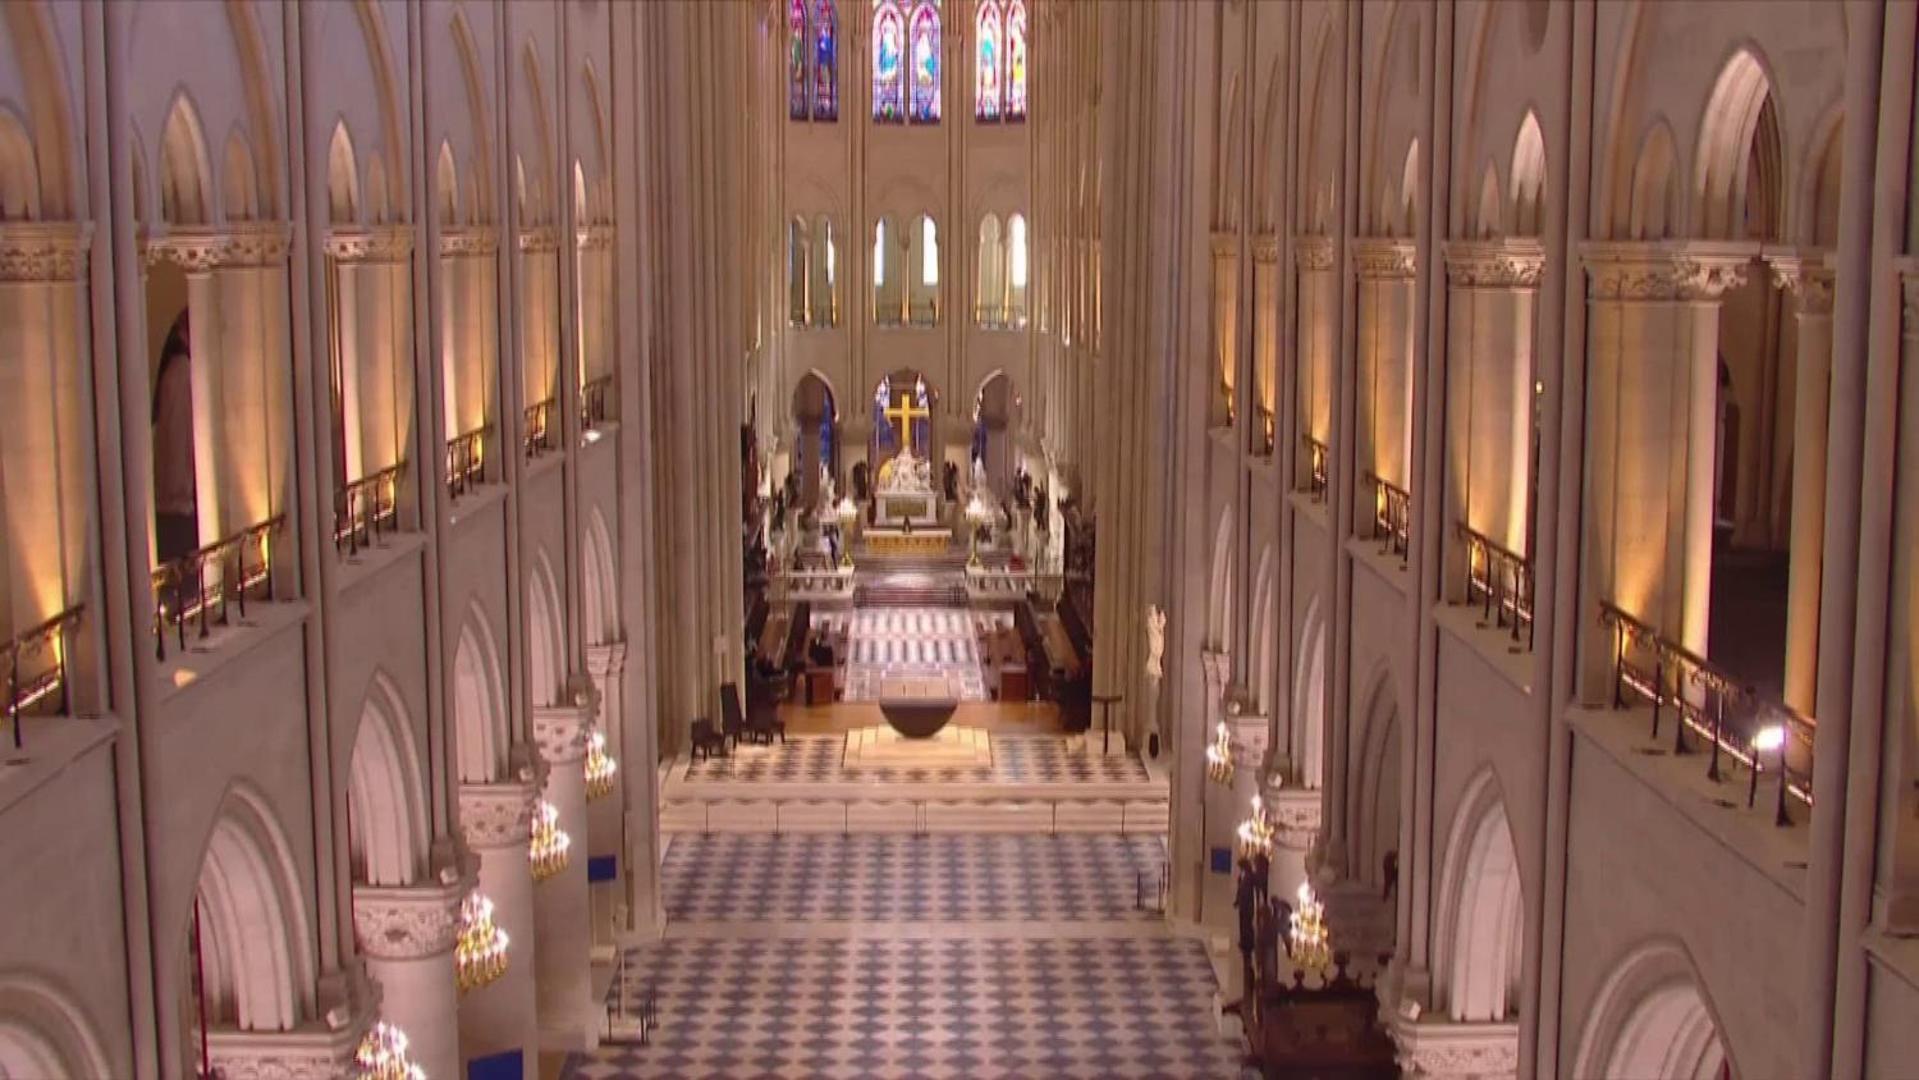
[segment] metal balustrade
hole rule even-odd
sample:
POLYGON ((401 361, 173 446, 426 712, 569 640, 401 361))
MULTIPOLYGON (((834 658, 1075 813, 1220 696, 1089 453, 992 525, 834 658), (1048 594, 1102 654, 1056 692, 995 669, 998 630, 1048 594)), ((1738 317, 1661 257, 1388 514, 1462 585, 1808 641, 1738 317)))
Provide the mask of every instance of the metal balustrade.
POLYGON ((1374 491, 1373 538, 1382 542, 1382 551, 1399 555, 1403 566, 1410 553, 1410 492, 1393 484, 1369 472, 1363 478, 1374 491))
POLYGON ((1457 525, 1458 535, 1466 545, 1468 560, 1467 594, 1469 603, 1481 606, 1484 620, 1497 628, 1511 627, 1511 639, 1531 651, 1534 641, 1534 579, 1530 560, 1509 550, 1462 522, 1457 525))
POLYGON ((1307 456, 1308 472, 1307 489, 1316 501, 1324 501, 1328 490, 1328 446, 1311 436, 1302 436, 1302 440, 1307 456))
POLYGON ((0 656, 6 664, 6 718, 10 726, 14 749, 24 748, 22 716, 39 704, 58 696, 57 713, 65 713, 69 706, 66 658, 68 650, 66 637, 78 622, 83 607, 75 605, 16 635, 0 646, 0 656))
POLYGON ((397 532, 397 503, 399 483, 407 463, 403 461, 349 484, 335 493, 334 538, 337 550, 344 554, 351 555, 371 546, 383 532, 397 532))
POLYGON ((1660 634, 1657 630, 1609 602, 1601 602, 1601 625, 1613 630, 1614 663, 1613 708, 1630 708, 1635 698, 1651 705, 1653 739, 1659 738, 1662 716, 1669 706, 1677 721, 1673 726, 1673 755, 1687 755, 1702 751, 1687 740, 1688 729, 1706 742, 1708 780, 1723 780, 1722 758, 1748 769, 1748 807, 1755 805, 1760 774, 1772 770, 1777 776, 1775 820, 1780 826, 1793 823, 1788 807, 1789 795, 1811 808, 1816 722, 1660 634))
POLYGON ((608 418, 608 400, 612 392, 613 376, 608 374, 586 381, 581 388, 581 425, 583 431, 590 430, 606 422, 608 418))
POLYGON ((526 407, 524 411, 523 446, 525 456, 530 459, 557 448, 557 433, 554 429, 557 416, 557 404, 555 399, 550 397, 526 407))
POLYGON ((178 650, 185 651, 189 624, 197 624, 196 638, 207 639, 213 625, 229 625, 234 606, 244 619, 249 593, 269 598, 272 593, 272 538, 284 528, 285 516, 279 515, 239 531, 153 569, 150 581, 155 603, 153 632, 157 659, 164 662, 169 632, 176 638, 178 650))
POLYGON ((448 439, 445 451, 445 482, 450 492, 456 497, 465 493, 474 485, 485 481, 485 440, 492 427, 489 423, 448 439))

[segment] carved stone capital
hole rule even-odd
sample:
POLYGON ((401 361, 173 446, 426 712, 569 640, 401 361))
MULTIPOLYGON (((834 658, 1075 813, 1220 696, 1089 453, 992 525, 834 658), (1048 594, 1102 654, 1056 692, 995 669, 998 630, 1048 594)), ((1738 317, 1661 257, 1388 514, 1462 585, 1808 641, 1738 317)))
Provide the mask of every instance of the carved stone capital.
POLYGON ((586 651, 587 670, 596 680, 623 673, 626 657, 626 641, 617 641, 594 645, 588 645, 586 651))
POLYGON ((1718 301, 1727 290, 1744 285, 1749 267, 1758 252, 1757 244, 1724 242, 1651 243, 1645 242, 1594 242, 1584 245, 1581 253, 1589 276, 1589 299, 1620 301, 1718 301))
POLYGON ((530 839, 534 806, 542 787, 544 769, 537 769, 534 776, 487 784, 462 784, 459 799, 462 830, 468 843, 475 848, 502 847, 528 843, 530 839))
POLYGON ((1268 717, 1249 714, 1243 714, 1238 716, 1229 716, 1227 722, 1234 747, 1234 756, 1236 765, 1250 769, 1255 768, 1263 761, 1269 741, 1270 723, 1268 717))
POLYGON ((593 223, 579 226, 577 232, 577 242, 580 250, 595 250, 611 248, 615 237, 615 226, 608 223, 593 223))
POLYGON ((1463 1080, 1506 1080, 1516 1075, 1518 1062, 1518 1028, 1513 1023, 1454 1023, 1439 1019, 1410 1020, 1402 1012, 1392 1015, 1389 1032, 1397 1048, 1397 1057, 1403 1076, 1459 1078, 1463 1080))
POLYGON ((1767 252, 1764 257, 1775 285, 1797 298, 1799 315, 1830 316, 1833 310, 1836 270, 1831 252, 1811 249, 1797 252, 1767 252))
POLYGON ((172 230, 164 236, 150 240, 146 245, 145 258, 149 265, 165 262, 173 264, 188 274, 209 273, 222 262, 228 242, 227 235, 207 228, 181 227, 172 230))
POLYGON ((1231 657, 1230 653, 1213 649, 1202 649, 1200 657, 1207 687, 1223 691, 1230 677, 1231 657))
POLYGON ((85 275, 92 230, 91 223, 59 222, 0 222, 0 282, 19 283, 40 283, 76 281, 85 275))
POLYGON ((1455 287, 1473 289, 1537 289, 1542 275, 1545 262, 1544 245, 1533 239, 1505 239, 1484 241, 1451 241, 1444 245, 1444 254, 1450 282, 1455 287))
POLYGON ((594 712, 590 707, 573 705, 569 706, 535 706, 533 710, 534 733, 542 758, 558 766, 582 762, 586 756, 594 712))
POLYGON ((1355 275, 1362 280, 1409 280, 1415 276, 1417 265, 1417 249, 1412 241, 1382 237, 1363 237, 1354 239, 1351 244, 1352 260, 1355 275))
POLYGON ((1275 827, 1275 841, 1284 847, 1302 851, 1308 849, 1318 835, 1322 825, 1323 816, 1321 791, 1303 788, 1282 788, 1263 792, 1263 798, 1275 827))
POLYGON ((1216 257, 1230 257, 1236 255, 1238 248, 1238 236, 1235 231, 1213 231, 1211 235, 1211 252, 1216 257))
POLYGON ((517 237, 517 243, 520 251, 524 253, 550 253, 558 251, 558 234, 551 226, 534 226, 521 231, 517 237))
POLYGON ((442 231, 440 238, 440 255, 450 257, 484 257, 494 255, 498 249, 498 232, 489 226, 452 228, 442 231))
POLYGON ((411 254, 413 247, 413 231, 409 225, 389 225, 358 229, 335 229, 326 238, 325 251, 338 262, 344 264, 390 264, 404 261, 411 254))
POLYGON ((360 1044, 377 1019, 380 992, 365 977, 364 968, 355 962, 356 970, 329 994, 323 978, 320 1006, 324 1020, 307 1022, 289 1031, 247 1031, 215 1027, 207 1032, 208 1058, 222 1080, 331 1080, 355 1074, 354 1056, 360 1044))
POLYGON ((390 888, 356 883, 353 888, 353 915, 356 937, 363 952, 372 958, 401 960, 422 959, 451 951, 458 940, 461 904, 477 883, 478 859, 468 858, 462 866, 449 868, 433 883, 390 888))
POLYGON ((1275 264, 1279 257, 1279 237, 1274 234, 1258 234, 1253 237, 1253 253, 1255 262, 1263 264, 1275 264))
POLYGON ((290 252, 293 234, 292 226, 285 222, 250 222, 231 226, 218 265, 223 268, 269 268, 284 265, 290 252))
POLYGON ((1331 237, 1320 235, 1301 235, 1294 238, 1296 264, 1301 271, 1329 271, 1333 269, 1335 258, 1335 248, 1331 237))

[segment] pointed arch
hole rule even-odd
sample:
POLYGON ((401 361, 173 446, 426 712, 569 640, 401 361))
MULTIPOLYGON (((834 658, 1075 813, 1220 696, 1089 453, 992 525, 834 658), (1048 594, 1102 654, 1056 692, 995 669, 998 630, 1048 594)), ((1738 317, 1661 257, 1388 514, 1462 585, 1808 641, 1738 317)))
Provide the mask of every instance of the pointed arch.
POLYGON ((1633 240, 1671 239, 1677 235, 1679 226, 1678 188, 1675 173, 1676 160, 1675 145, 1671 129, 1662 119, 1647 132, 1633 168, 1625 225, 1626 237, 1633 240))
POLYGON ((531 564, 527 582, 527 623, 529 682, 532 704, 537 707, 559 704, 559 695, 565 681, 565 666, 563 609, 551 562, 544 550, 539 550, 531 564))
POLYGON ((18 119, 29 150, 30 172, 34 178, 34 217, 49 220, 67 220, 73 217, 75 202, 76 147, 62 66, 47 3, 0 3, 0 19, 12 44, 12 58, 22 82, 27 116, 18 119))
POLYGON ((459 204, 461 189, 457 166, 450 143, 443 139, 440 145, 436 167, 436 200, 439 217, 443 226, 451 226, 460 223, 460 208, 459 204))
MULTIPOLYGON (((456 8, 449 20, 450 31, 455 44, 468 101, 470 128, 473 137, 472 160, 481 163, 491 162, 491 123, 477 49, 471 27, 463 10, 456 8)), ((472 169, 473 199, 469 210, 474 222, 491 221, 493 212, 490 169, 483 165, 472 169)))
POLYGON ((226 219, 230 221, 245 221, 258 219, 261 211, 256 169, 251 148, 243 132, 237 126, 228 136, 224 153, 223 199, 226 219))
POLYGON ((410 216, 410 186, 403 182, 393 183, 393 198, 389 204, 383 176, 379 198, 375 199, 373 176, 375 168, 383 174, 382 159, 390 155, 396 160, 410 144, 403 138, 399 97, 394 81, 393 56, 381 13, 370 0, 356 0, 354 10, 359 23, 373 76, 379 117, 381 145, 369 155, 369 208, 377 214, 376 220, 404 220, 410 216))
POLYGON ((1275 559, 1272 544, 1262 547, 1255 574, 1252 632, 1253 644, 1250 667, 1255 709, 1259 715, 1271 717, 1277 704, 1273 699, 1275 659, 1275 630, 1273 618, 1276 590, 1275 559))
POLYGON ((910 29, 910 58, 908 88, 910 121, 917 124, 939 123, 942 106, 942 30, 940 8, 933 0, 918 0, 912 15, 910 29))
POLYGON ((17 1080, 59 1076, 98 1077, 113 1075, 107 1055, 83 1008, 50 979, 28 974, 0 975, 0 1079, 17 1080))
POLYGON ((1702 120, 1693 171, 1693 218, 1698 235, 1712 239, 1744 239, 1750 182, 1759 181, 1759 216, 1766 226, 1776 226, 1780 217, 1776 204, 1781 169, 1776 111, 1769 108, 1772 83, 1757 54, 1742 47, 1722 67, 1702 120))
POLYGON ((1730 1063, 1732 1075, 1743 1075, 1720 1037, 1716 1011, 1705 994, 1694 963, 1681 942, 1660 938, 1640 946, 1626 955, 1602 984, 1588 1012, 1572 1074, 1578 1076, 1622 1076, 1690 1080, 1716 1080, 1730 1063))
POLYGON ((589 645, 606 644, 620 639, 619 590, 617 572, 610 535, 600 509, 596 506, 589 510, 583 538, 582 565, 583 575, 584 632, 589 645))
POLYGON ((1481 173, 1473 233, 1477 238, 1488 239, 1498 236, 1502 232, 1501 191, 1496 165, 1488 159, 1481 173))
POLYGON ((1324 740, 1326 697, 1326 625, 1320 597, 1315 595, 1309 603, 1301 623, 1300 648, 1294 664, 1293 698, 1293 722, 1298 781, 1310 790, 1321 789, 1324 783, 1324 740))
POLYGON ((533 216, 530 222, 523 218, 523 224, 550 224, 553 210, 546 196, 554 174, 555 162, 551 121, 538 54, 530 40, 522 48, 522 70, 525 78, 538 155, 538 170, 530 189, 533 216))
POLYGON ((1435 927, 1434 971, 1438 999, 1454 1022, 1498 1022, 1515 1016, 1524 943, 1522 883, 1502 794, 1493 771, 1487 766, 1470 781, 1454 815, 1446 843, 1435 927))
POLYGON ((195 894, 208 1021, 249 1031, 288 1031, 311 1015, 314 1001, 314 959, 311 952, 312 933, 295 860, 266 798, 245 785, 234 785, 223 800, 208 840, 195 894))
POLYGON ((876 0, 873 19, 871 70, 872 74, 872 114, 875 121, 902 123, 906 114, 905 100, 907 41, 905 18, 897 0, 876 0))
POLYGON ((161 218, 170 226, 210 224, 214 219, 211 183, 212 170, 200 117, 189 96, 183 91, 175 97, 162 130, 160 181, 161 218))
POLYGON ((511 743, 503 670, 494 634, 484 613, 475 602, 461 628, 456 649, 454 669, 454 706, 458 776, 462 783, 488 783, 504 777, 511 743))
POLYGON ((1215 531, 1209 593, 1207 642, 1214 651, 1230 653, 1234 644, 1231 639, 1232 614, 1231 575, 1233 544, 1233 509, 1229 505, 1223 510, 1215 531))
POLYGON ((982 0, 977 9, 975 25, 974 53, 975 117, 983 121, 998 121, 1003 114, 1003 42, 1001 34, 1001 10, 997 0, 982 0))
POLYGON ((408 712, 393 682, 383 673, 374 673, 358 721, 348 772, 349 842, 353 880, 376 886, 402 886, 414 883, 427 868, 430 825, 426 803, 425 784, 408 712))
POLYGON ((328 192, 329 222, 338 225, 358 222, 360 202, 358 166, 353 141, 344 120, 336 122, 329 144, 328 161, 328 192))
POLYGON ((1512 218, 1511 235, 1522 237, 1536 237, 1541 234, 1546 166, 1546 155, 1542 131, 1535 113, 1529 109, 1523 117, 1515 140, 1510 171, 1512 218))
POLYGON ((1367 702, 1358 753, 1350 765, 1356 772, 1348 778, 1349 805, 1347 809, 1349 856, 1348 873, 1375 888, 1383 884, 1383 859, 1386 853, 1397 849, 1401 794, 1400 764, 1403 752, 1397 696, 1386 664, 1377 664, 1369 681, 1370 691, 1362 698, 1367 702))
POLYGON ((24 221, 41 219, 42 213, 39 176, 34 144, 26 128, 11 110, 0 106, 0 221, 24 221))

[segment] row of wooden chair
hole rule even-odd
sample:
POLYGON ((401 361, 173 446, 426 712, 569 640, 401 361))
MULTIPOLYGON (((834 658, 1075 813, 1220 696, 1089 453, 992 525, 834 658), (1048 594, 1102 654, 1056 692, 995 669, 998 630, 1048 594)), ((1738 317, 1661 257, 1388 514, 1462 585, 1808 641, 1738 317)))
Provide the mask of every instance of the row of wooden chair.
POLYGON ((709 718, 696 718, 692 724, 692 754, 697 758, 725 756, 743 742, 771 745, 776 738, 784 744, 786 736, 785 722, 778 717, 778 702, 785 694, 771 692, 758 696, 750 713, 742 709, 739 687, 734 683, 726 683, 720 688, 721 724, 717 731, 709 718))

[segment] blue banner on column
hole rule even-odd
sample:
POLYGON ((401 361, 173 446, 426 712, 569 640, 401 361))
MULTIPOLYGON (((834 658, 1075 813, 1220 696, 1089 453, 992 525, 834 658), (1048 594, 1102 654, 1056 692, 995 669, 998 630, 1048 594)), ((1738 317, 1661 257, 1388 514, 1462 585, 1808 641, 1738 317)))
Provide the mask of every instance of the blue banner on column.
POLYGON ((616 880, 618 872, 617 855, 603 855, 589 858, 587 868, 589 882, 596 882, 616 880))
POLYGON ((506 1052, 473 1059, 469 1062, 467 1073, 468 1080, 524 1080, 523 1050, 514 1049, 506 1052))
POLYGON ((1230 848, 1222 847, 1212 847, 1210 851, 1210 865, 1212 873, 1221 874, 1230 874, 1233 868, 1232 852, 1230 848))

